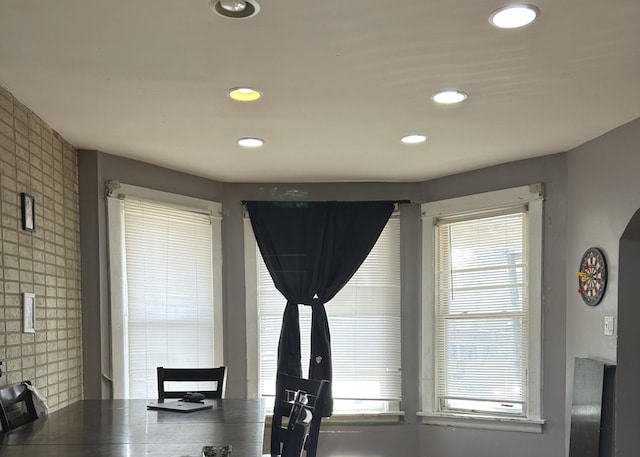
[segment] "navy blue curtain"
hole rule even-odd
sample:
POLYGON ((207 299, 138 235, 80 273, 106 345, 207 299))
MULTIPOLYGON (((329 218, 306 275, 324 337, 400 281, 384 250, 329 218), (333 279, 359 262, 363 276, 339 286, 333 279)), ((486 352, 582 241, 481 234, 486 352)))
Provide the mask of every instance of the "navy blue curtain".
MULTIPOLYGON (((246 202, 254 233, 263 258, 276 287, 286 299, 278 350, 278 372, 301 377, 301 360, 298 304, 312 306, 311 353, 309 363, 309 378, 332 380, 332 369, 329 327, 324 304, 331 300, 351 278, 366 258, 385 226, 394 209, 394 202, 246 202)), ((330 388, 328 406, 323 415, 330 416, 332 408, 330 388)))

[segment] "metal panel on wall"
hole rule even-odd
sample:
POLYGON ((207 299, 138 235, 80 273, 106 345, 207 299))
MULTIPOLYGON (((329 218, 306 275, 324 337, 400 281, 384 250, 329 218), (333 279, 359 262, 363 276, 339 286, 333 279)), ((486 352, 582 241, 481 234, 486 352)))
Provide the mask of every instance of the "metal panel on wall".
POLYGON ((569 457, 613 457, 613 435, 615 366, 598 360, 579 358, 575 359, 570 443, 569 457))

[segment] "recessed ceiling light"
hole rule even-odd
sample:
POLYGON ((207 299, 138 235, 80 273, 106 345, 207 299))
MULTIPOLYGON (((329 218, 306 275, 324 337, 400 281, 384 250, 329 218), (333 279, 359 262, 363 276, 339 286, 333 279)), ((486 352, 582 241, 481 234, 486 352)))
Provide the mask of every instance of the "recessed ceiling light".
POLYGON ((467 94, 456 90, 444 90, 436 93, 431 97, 436 102, 442 104, 454 104, 459 103, 467 99, 467 94))
POLYGON ((228 94, 231 99, 238 101, 254 101, 259 99, 263 95, 260 91, 247 87, 236 87, 228 90, 228 94))
POLYGON ((411 134, 409 135, 405 136, 400 140, 404 143, 409 144, 415 144, 423 142, 427 139, 426 135, 420 134, 411 134))
POLYGON ((244 1, 239 1, 221 0, 220 2, 220 6, 224 9, 231 12, 238 12, 243 11, 246 7, 246 2, 244 1))
POLYGON ((518 28, 529 24, 534 21, 539 14, 539 9, 532 5, 511 5, 502 8, 492 13, 489 18, 489 22, 494 26, 500 28, 518 28))
POLYGON ((262 146, 265 142, 263 140, 259 138, 249 137, 243 137, 245 138, 241 138, 237 141, 239 145, 245 147, 250 148, 254 148, 262 146))
POLYGON ((260 6, 256 0, 209 0, 209 6, 212 11, 217 14, 224 17, 229 18, 242 19, 254 16, 260 11, 260 6))

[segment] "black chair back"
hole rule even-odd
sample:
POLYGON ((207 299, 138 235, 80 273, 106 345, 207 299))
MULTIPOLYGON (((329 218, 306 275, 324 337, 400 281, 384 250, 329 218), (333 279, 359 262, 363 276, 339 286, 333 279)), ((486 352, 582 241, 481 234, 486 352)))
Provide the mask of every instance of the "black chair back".
POLYGON ((281 457, 301 457, 305 444, 308 439, 309 431, 313 416, 310 410, 302 403, 295 402, 293 408, 296 410, 295 419, 293 414, 290 422, 287 428, 288 430, 288 435, 286 440, 283 445, 282 450, 281 457))
POLYGON ((0 433, 5 433, 18 427, 37 419, 38 415, 34 403, 32 393, 27 386, 30 382, 26 381, 21 384, 0 389, 0 433))
POLYGON ((286 437, 286 432, 282 428, 283 417, 290 418, 294 403, 296 393, 300 391, 306 393, 307 403, 306 407, 313 414, 309 429, 309 434, 305 444, 306 457, 316 457, 317 446, 323 411, 325 411, 329 381, 325 380, 313 380, 296 377, 284 374, 278 374, 276 384, 276 397, 271 430, 270 449, 271 455, 278 455, 286 437))
POLYGON ((197 392, 203 394, 205 398, 212 399, 222 398, 224 394, 226 367, 223 366, 215 368, 171 368, 157 367, 158 402, 164 402, 164 398, 182 398, 192 391, 169 391, 165 390, 165 382, 216 382, 216 388, 212 390, 197 390, 197 392))

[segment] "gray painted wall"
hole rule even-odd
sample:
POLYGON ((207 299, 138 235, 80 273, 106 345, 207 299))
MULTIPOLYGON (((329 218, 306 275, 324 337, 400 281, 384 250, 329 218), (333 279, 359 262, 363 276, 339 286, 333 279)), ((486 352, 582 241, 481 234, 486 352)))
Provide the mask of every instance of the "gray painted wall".
MULTIPOLYGON (((80 151, 80 172, 99 184, 88 188, 99 195, 84 196, 80 204, 99 205, 98 211, 83 211, 82 229, 97 234, 90 246, 84 245, 82 255, 97 261, 100 272, 83 270, 83 279, 90 287, 106 290, 106 260, 104 256, 105 212, 102 185, 103 181, 116 179, 120 182, 223 202, 223 224, 225 357, 229 372, 226 394, 230 397, 246 396, 246 365, 244 276, 242 222, 242 200, 293 200, 410 200, 401 207, 402 293, 403 407, 407 420, 398 425, 328 427, 321 435, 318 449, 326 456, 412 456, 439 457, 562 456, 565 452, 565 420, 566 320, 565 300, 566 280, 565 249, 566 156, 562 154, 508 164, 423 183, 255 184, 233 184, 221 183, 94 151, 80 151), (544 350, 544 416, 547 421, 543 434, 486 431, 421 425, 415 415, 420 409, 420 392, 421 286, 421 232, 419 203, 457 196, 528 184, 541 181, 546 187, 544 259, 544 350)), ((104 345, 101 335, 108 333, 107 322, 101 317, 100 332, 85 334, 84 343, 87 355, 101 353, 103 366, 109 359, 97 347, 104 345)), ((94 319, 109 310, 103 294, 95 293, 83 297, 84 314, 94 319)), ((100 392, 100 368, 85 357, 87 392, 100 392)))
POLYGON ((80 231, 82 280, 81 285, 82 307, 83 359, 84 398, 93 399, 109 397, 110 385, 102 382, 102 373, 109 373, 109 342, 106 338, 108 333, 103 331, 104 314, 108 309, 98 305, 107 301, 106 288, 106 256, 105 213, 101 205, 101 190, 99 161, 97 154, 78 154, 79 180, 80 231))
POLYGON ((84 399, 107 398, 111 395, 111 384, 104 379, 103 374, 110 376, 110 330, 108 324, 109 309, 108 304, 108 277, 107 226, 105 192, 105 182, 109 180, 118 180, 124 183, 215 201, 220 201, 222 197, 222 184, 212 181, 141 162, 105 154, 96 151, 80 150, 78 154, 80 206, 82 275, 83 353, 84 399))
MULTIPOLYGON (((640 205, 640 181, 637 176, 640 169, 640 120, 635 120, 569 152, 568 157, 567 234, 567 399, 572 399, 573 357, 589 357, 614 362, 619 360, 617 388, 618 405, 640 409, 640 400, 635 400, 638 383, 637 378, 625 376, 630 367, 622 366, 623 362, 637 362, 638 355, 634 348, 640 346, 640 324, 633 317, 638 315, 630 308, 638 306, 635 301, 619 301, 619 290, 622 273, 619 269, 619 241, 628 223, 640 205), (597 307, 587 307, 577 293, 577 280, 575 274, 582 254, 589 246, 598 246, 604 250, 609 264, 609 280, 603 300, 597 307), (632 317, 618 324, 619 335, 607 336, 603 334, 603 316, 614 316, 617 324, 619 315, 632 317)), ((618 455, 622 457, 636 456, 640 447, 637 413, 634 417, 619 417, 617 423, 618 455)), ((629 280, 626 287, 636 287, 633 280, 629 280)))

